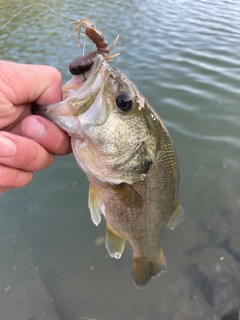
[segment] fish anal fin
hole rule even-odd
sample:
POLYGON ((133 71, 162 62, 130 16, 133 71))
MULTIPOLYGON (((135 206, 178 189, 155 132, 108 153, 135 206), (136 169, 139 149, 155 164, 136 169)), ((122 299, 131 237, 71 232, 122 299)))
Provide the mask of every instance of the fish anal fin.
POLYGON ((171 229, 172 230, 180 223, 183 218, 183 210, 182 206, 178 203, 176 210, 174 211, 169 220, 167 224, 167 228, 171 229))
POLYGON ((125 206, 130 207, 141 207, 143 204, 143 200, 140 194, 130 185, 126 183, 121 183, 118 185, 111 185, 112 191, 113 189, 116 194, 116 195, 125 206))
POLYGON ((162 249, 160 249, 157 255, 157 256, 150 260, 142 258, 137 257, 133 256, 132 275, 133 281, 137 288, 141 289, 142 288, 148 284, 152 277, 158 276, 167 270, 164 255, 162 249))
POLYGON ((89 207, 91 215, 91 218, 94 224, 98 226, 98 225, 101 221, 101 214, 103 213, 104 209, 104 205, 98 192, 96 188, 90 184, 89 189, 88 207, 89 207))
POLYGON ((125 246, 125 238, 121 235, 118 232, 108 225, 107 224, 106 233, 106 240, 105 238, 106 247, 110 256, 116 258, 116 259, 120 259, 124 250, 125 246))

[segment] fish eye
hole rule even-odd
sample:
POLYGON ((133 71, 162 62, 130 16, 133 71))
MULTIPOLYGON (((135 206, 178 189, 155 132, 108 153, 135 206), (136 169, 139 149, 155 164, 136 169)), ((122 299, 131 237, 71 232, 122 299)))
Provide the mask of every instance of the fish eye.
POLYGON ((123 94, 118 95, 116 99, 116 103, 119 109, 121 109, 123 111, 128 111, 132 108, 133 104, 133 101, 130 95, 126 93, 121 93, 123 94))

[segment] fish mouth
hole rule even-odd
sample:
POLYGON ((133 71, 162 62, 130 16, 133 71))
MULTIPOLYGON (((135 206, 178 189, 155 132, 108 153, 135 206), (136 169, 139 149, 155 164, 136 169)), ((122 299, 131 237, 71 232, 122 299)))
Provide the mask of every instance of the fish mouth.
POLYGON ((89 95, 89 86, 93 89, 100 84, 95 82, 98 74, 99 73, 104 61, 105 61, 102 55, 97 55, 95 61, 89 71, 86 71, 85 73, 78 75, 74 75, 71 80, 64 84, 62 88, 63 92, 63 100, 68 98, 69 96, 74 97, 74 93, 78 92, 79 93, 81 92, 82 95, 85 95, 85 91, 87 91, 87 95, 89 95))
POLYGON ((64 130, 68 132, 69 135, 79 135, 80 124, 79 117, 87 111, 91 106, 108 77, 107 76, 107 64, 104 64, 105 61, 102 55, 97 55, 94 63, 90 70, 80 75, 75 75, 67 82, 62 87, 63 95, 63 99, 61 102, 45 106, 33 105, 32 109, 32 113, 38 115, 45 117, 57 125, 64 130))

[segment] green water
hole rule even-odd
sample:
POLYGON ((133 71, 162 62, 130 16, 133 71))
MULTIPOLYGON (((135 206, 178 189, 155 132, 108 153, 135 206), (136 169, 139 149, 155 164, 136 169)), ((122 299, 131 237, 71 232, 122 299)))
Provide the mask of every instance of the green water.
MULTIPOLYGON (((111 64, 119 69, 133 81, 155 109, 167 126, 175 144, 181 170, 180 199, 185 211, 185 220, 173 231, 165 230, 161 244, 167 260, 168 272, 153 281, 143 290, 136 290, 131 279, 131 248, 127 247, 121 260, 109 259, 104 245, 96 245, 95 240, 105 235, 104 221, 98 228, 92 223, 87 205, 88 185, 86 177, 77 166, 73 156, 58 157, 50 168, 36 174, 33 181, 26 187, 6 193, 0 197, 0 320, 27 320, 31 319, 58 320, 69 320, 90 318, 100 320, 156 320, 221 319, 225 315, 240 309, 240 280, 233 277, 233 270, 238 270, 240 258, 230 247, 231 239, 239 238, 240 228, 240 125, 239 105, 240 93, 240 3, 236 0, 229 1, 217 0, 195 1, 189 0, 143 1, 137 0, 125 1, 55 1, 45 1, 56 11, 78 19, 85 17, 93 21, 104 34, 110 45, 119 33, 120 38, 115 52, 122 52, 111 64), (214 280, 223 263, 229 272, 221 273, 218 280, 214 280), (211 294, 218 287, 220 295, 216 302, 211 294), (214 276, 208 276, 205 266, 213 271, 214 276), (225 294, 221 295, 223 288, 228 288, 225 294), (201 280, 199 273, 207 276, 201 280)), ((9 24, 0 31, 0 58, 17 62, 53 65, 61 71, 64 81, 69 80, 68 63, 82 53, 76 45, 76 36, 67 38, 72 26, 67 19, 55 15, 45 7, 36 6, 23 11, 9 24)), ((19 10, 31 2, 23 1, 0 1, 0 20, 1 26, 19 10)), ((89 42, 87 49, 92 51, 93 47, 89 42)))

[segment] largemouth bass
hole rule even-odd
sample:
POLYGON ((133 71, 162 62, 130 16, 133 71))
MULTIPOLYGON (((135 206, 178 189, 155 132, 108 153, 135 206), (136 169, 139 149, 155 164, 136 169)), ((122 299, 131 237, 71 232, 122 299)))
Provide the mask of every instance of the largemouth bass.
POLYGON ((111 257, 120 258, 124 250, 126 239, 133 249, 132 277, 135 284, 138 288, 145 286, 153 276, 157 276, 166 270, 166 264, 163 252, 159 245, 161 234, 165 226, 173 230, 182 218, 183 210, 178 201, 179 169, 172 141, 164 124, 133 83, 118 70, 110 66, 101 55, 97 55, 96 59, 90 70, 83 75, 75 75, 63 87, 63 101, 53 105, 38 107, 37 113, 51 120, 70 135, 72 147, 77 163, 87 176, 90 184, 88 202, 93 223, 99 225, 102 214, 106 221, 106 247, 111 257))

